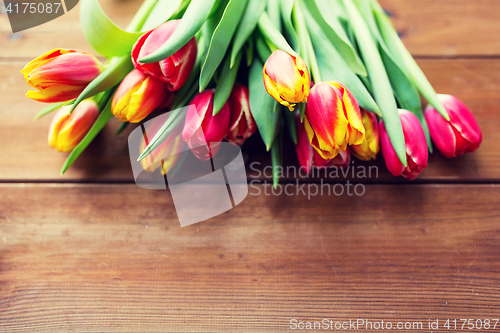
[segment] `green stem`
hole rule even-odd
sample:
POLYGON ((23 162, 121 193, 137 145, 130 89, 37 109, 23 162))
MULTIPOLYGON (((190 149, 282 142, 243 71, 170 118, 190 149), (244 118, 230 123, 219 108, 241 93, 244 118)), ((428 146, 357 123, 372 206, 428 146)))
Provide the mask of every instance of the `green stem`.
POLYGON ((159 0, 145 0, 127 27, 126 30, 130 32, 139 32, 144 24, 148 17, 151 13, 158 1, 159 0))

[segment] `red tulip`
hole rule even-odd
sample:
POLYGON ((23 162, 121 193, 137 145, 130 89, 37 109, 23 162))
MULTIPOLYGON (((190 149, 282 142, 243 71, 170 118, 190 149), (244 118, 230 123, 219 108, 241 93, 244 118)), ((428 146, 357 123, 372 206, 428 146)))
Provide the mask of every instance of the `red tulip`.
POLYGON ((179 24, 180 20, 171 20, 161 25, 157 28, 144 34, 139 39, 134 46, 132 52, 132 60, 135 68, 166 83, 169 91, 175 91, 181 88, 186 81, 194 66, 197 54, 197 45, 195 37, 194 37, 174 54, 168 58, 158 62, 147 64, 141 63, 137 60, 151 54, 160 48, 172 35, 179 24))
POLYGON ((96 78, 104 69, 98 59, 91 55, 80 51, 60 49, 54 49, 34 59, 23 68, 22 72, 28 84, 32 87, 37 89, 37 91, 29 90, 26 96, 37 101, 51 103, 69 101, 78 97, 88 84, 96 78))
POLYGON ((425 116, 429 127, 431 138, 438 149, 445 157, 450 158, 461 156, 462 154, 475 151, 480 145, 482 141, 482 134, 478 124, 473 114, 460 100, 453 96, 449 95, 438 95, 438 97, 443 104, 449 115, 451 121, 446 121, 438 112, 434 107, 430 106, 426 107, 425 116))
POLYGON ((237 84, 236 83, 229 98, 230 119, 229 132, 227 133, 226 140, 237 145, 241 145, 247 139, 254 134, 257 128, 256 124, 250 111, 249 98, 249 91, 247 87, 237 84))
POLYGON ((404 167, 397 155, 390 141, 389 136, 385 128, 383 121, 381 120, 379 125, 380 129, 381 146, 386 165, 391 174, 395 176, 402 176, 412 180, 416 179, 427 165, 428 159, 428 151, 426 139, 423 128, 414 114, 406 110, 398 110, 402 125, 406 145, 407 167, 404 167))
POLYGON ((213 157, 218 151, 222 140, 227 133, 229 128, 230 112, 227 102, 218 114, 213 117, 213 103, 214 91, 213 90, 206 90, 198 94, 193 100, 187 111, 184 128, 182 134, 184 139, 193 153, 201 160, 205 161, 213 157))

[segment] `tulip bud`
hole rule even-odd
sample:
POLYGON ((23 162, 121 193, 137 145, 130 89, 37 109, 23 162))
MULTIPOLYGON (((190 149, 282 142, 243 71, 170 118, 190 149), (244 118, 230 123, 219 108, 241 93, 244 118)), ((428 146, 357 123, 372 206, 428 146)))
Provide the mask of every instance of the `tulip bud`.
POLYGON ((37 101, 51 103, 69 101, 78 97, 88 84, 92 81, 103 71, 103 67, 98 60, 98 59, 91 55, 80 51, 60 49, 55 49, 36 58, 27 64, 21 72, 30 86, 37 89, 39 91, 28 91, 26 96, 37 101))
POLYGON ((218 151, 222 140, 227 133, 229 128, 230 112, 227 102, 215 117, 213 114, 213 109, 214 89, 206 90, 198 94, 193 100, 187 111, 184 128, 182 134, 184 139, 193 153, 201 160, 205 161, 213 157, 218 151))
POLYGON ((125 122, 137 123, 141 121, 152 112, 163 104, 165 100, 169 100, 172 93, 166 89, 166 84, 137 70, 133 70, 126 76, 119 86, 113 98, 111 108, 112 112, 120 121, 125 122))
POLYGON ((267 60, 264 66, 263 71, 264 84, 267 91, 276 101, 283 105, 288 107, 292 111, 297 103, 307 102, 311 82, 308 70, 306 64, 298 54, 292 55, 280 50, 276 50, 267 60))
POLYGON ((412 180, 416 179, 427 165, 428 159, 428 151, 426 139, 423 128, 414 114, 406 110, 398 110, 402 125, 406 147, 407 167, 402 164, 393 147, 382 120, 379 123, 380 128, 381 146, 386 165, 391 174, 395 176, 402 176, 412 180))
POLYGON ((362 143, 365 136, 365 131, 359 106, 356 100, 349 90, 342 84, 334 82, 316 84, 312 89, 306 108, 304 123, 310 143, 324 159, 333 159, 341 151, 345 151, 348 145, 358 145, 362 143))
POLYGON ((174 54, 168 58, 155 63, 144 64, 139 62, 140 59, 151 54, 160 48, 172 35, 179 24, 180 20, 172 20, 165 23, 153 30, 148 32, 141 36, 134 46, 132 52, 132 60, 135 68, 166 83, 167 87, 170 91, 175 91, 179 89, 184 85, 194 66, 197 54, 197 45, 195 37, 194 37, 174 54))
MULTIPOLYGON (((155 149, 146 157, 140 161, 141 165, 145 171, 154 172, 159 167, 161 167, 161 171, 163 175, 167 174, 175 166, 179 159, 183 150, 185 143, 182 139, 182 130, 177 126, 172 133, 155 149)), ((141 141, 140 148, 141 153, 145 150, 146 146, 154 137, 164 124, 165 117, 157 117, 148 122, 146 126, 145 135, 147 132, 147 137, 141 141)))
POLYGON ((243 144, 250 136, 254 134, 257 128, 256 124, 250 111, 249 98, 249 91, 247 87, 237 84, 235 84, 228 101, 230 113, 229 131, 226 136, 226 140, 239 146, 243 144))
POLYGON ((473 114, 465 105, 465 104, 455 97, 450 95, 438 95, 439 100, 442 102, 451 120, 447 122, 438 112, 434 107, 428 106, 425 112, 425 116, 428 124, 431 137, 438 149, 445 157, 450 158, 461 156, 462 154, 475 151, 480 145, 482 141, 482 134, 478 124, 473 114))
POLYGON ((84 100, 76 107, 70 115, 71 106, 64 106, 57 112, 50 125, 48 139, 49 145, 61 152, 70 152, 76 147, 89 131, 99 116, 99 110, 97 104, 92 100, 84 100))
POLYGON ((376 157, 380 149, 379 138, 380 137, 377 117, 373 113, 363 110, 361 110, 362 117, 365 130, 365 137, 363 141, 360 145, 351 145, 352 154, 361 160, 368 161, 372 159, 376 159, 376 157))

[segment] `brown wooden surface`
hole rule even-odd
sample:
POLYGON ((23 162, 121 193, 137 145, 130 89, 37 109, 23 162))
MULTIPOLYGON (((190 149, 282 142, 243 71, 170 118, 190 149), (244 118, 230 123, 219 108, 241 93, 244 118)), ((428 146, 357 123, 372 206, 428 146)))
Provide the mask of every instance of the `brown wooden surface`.
MULTIPOLYGON (((251 187, 249 197, 234 210, 197 225, 180 228, 169 192, 144 190, 133 185, 126 146, 127 134, 114 138, 117 122, 112 122, 63 178, 58 175, 65 156, 48 148, 46 135, 50 116, 33 123, 32 118, 43 105, 23 97, 28 87, 18 71, 32 58, 54 47, 75 48, 93 52, 82 37, 78 20, 78 8, 52 22, 19 34, 11 34, 6 15, 0 14, 0 234, 0 332, 288 332, 291 318, 305 321, 363 319, 391 321, 423 321, 425 330, 428 319, 458 319, 463 318, 488 319, 500 318, 500 213, 498 208, 500 200, 500 82, 500 3, 496 0, 380 0, 393 19, 403 39, 439 93, 453 93, 472 109, 483 131, 484 142, 478 152, 450 161, 435 153, 419 181, 427 184, 388 184, 402 181, 389 176, 380 160, 380 178, 368 180, 365 196, 342 197, 266 196, 267 186, 251 187)), ((141 1, 100 0, 105 11, 124 28, 141 1)), ((260 154, 248 160, 266 161, 260 154)), ((294 164, 294 156, 285 159, 294 164)))

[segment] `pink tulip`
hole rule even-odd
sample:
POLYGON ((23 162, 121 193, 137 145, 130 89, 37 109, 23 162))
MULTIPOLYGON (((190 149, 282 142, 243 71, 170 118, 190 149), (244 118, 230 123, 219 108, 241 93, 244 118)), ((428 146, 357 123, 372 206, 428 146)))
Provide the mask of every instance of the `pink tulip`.
POLYGON ((184 128, 182 134, 183 138, 187 143, 192 152, 201 160, 205 161, 213 157, 218 151, 222 140, 227 133, 229 128, 230 112, 227 102, 218 114, 213 117, 213 106, 214 90, 204 90, 196 96, 189 107, 187 113, 184 128))
POLYGON ((229 131, 226 137, 227 141, 239 145, 243 144, 250 136, 254 134, 257 128, 256 124, 250 111, 249 98, 249 91, 247 87, 237 84, 236 84, 233 89, 228 101, 230 110, 230 120, 229 131))
POLYGON ((425 116, 429 127, 431 138, 438 149, 445 157, 450 158, 461 156, 462 154, 475 151, 480 145, 482 141, 482 134, 478 124, 473 114, 460 100, 453 96, 449 95, 438 95, 438 97, 443 104, 449 115, 451 121, 447 121, 440 115, 436 109, 431 106, 426 107, 425 116))
POLYGON ((380 122, 380 132, 381 146, 386 165, 391 174, 395 176, 402 176, 412 180, 416 179, 427 165, 428 159, 428 152, 426 138, 422 126, 414 114, 406 110, 399 110, 399 114, 401 121, 406 145, 407 167, 404 166, 399 159, 390 141, 389 137, 382 120, 380 122))
POLYGON ((174 91, 178 90, 184 85, 194 66, 197 54, 197 45, 195 37, 194 37, 174 54, 168 58, 158 62, 147 64, 141 63, 137 60, 151 54, 160 48, 172 35, 179 24, 180 20, 171 20, 161 25, 157 28, 144 34, 139 39, 134 46, 132 52, 132 60, 135 68, 166 83, 169 90, 174 91))

